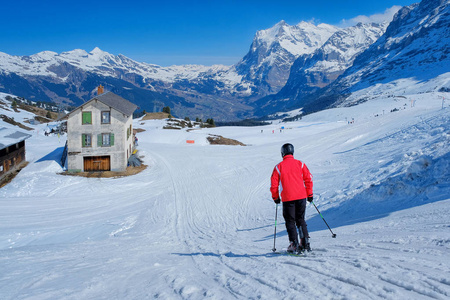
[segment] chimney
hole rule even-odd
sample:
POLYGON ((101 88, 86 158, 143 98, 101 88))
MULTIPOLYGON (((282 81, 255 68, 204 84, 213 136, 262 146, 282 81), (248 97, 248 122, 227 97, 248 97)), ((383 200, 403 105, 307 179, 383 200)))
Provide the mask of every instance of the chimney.
POLYGON ((104 93, 104 88, 101 84, 100 86, 99 84, 97 94, 100 95, 104 93))

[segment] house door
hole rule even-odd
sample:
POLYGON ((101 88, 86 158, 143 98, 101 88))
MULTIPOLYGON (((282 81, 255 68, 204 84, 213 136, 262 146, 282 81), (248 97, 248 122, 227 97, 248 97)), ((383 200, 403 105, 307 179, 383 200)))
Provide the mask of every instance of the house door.
POLYGON ((84 172, 101 171, 110 171, 111 167, 110 166, 110 156, 94 156, 90 157, 84 157, 84 172))

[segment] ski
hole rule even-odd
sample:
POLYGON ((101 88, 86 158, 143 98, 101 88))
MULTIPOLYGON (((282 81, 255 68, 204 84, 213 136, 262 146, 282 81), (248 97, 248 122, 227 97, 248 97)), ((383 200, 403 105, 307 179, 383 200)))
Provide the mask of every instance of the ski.
POLYGON ((274 253, 272 254, 282 255, 286 255, 300 257, 306 257, 307 255, 307 253, 305 252, 299 252, 297 253, 293 252, 293 253, 285 251, 276 251, 271 253, 274 253))

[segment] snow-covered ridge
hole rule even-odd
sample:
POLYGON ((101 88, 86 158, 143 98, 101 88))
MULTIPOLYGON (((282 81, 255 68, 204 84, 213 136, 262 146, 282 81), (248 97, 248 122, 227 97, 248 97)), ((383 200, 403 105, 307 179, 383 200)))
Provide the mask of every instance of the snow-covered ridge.
POLYGON ((382 23, 359 23, 353 26, 345 28, 340 28, 333 33, 323 45, 310 54, 303 54, 297 58, 290 69, 289 77, 285 85, 278 94, 268 101, 276 105, 280 105, 293 106, 289 102, 282 99, 292 99, 299 102, 312 93, 331 84, 348 68, 352 65, 357 55, 363 52, 381 36, 385 33, 388 22, 382 23))
MULTIPOLYGON (((403 80, 414 84, 413 88, 417 90, 423 88, 425 83, 432 82, 436 79, 441 82, 446 82, 449 74, 450 57, 448 53, 450 42, 448 27, 450 23, 450 0, 423 0, 418 4, 404 7, 398 11, 381 36, 379 36, 381 27, 374 27, 370 29, 371 24, 362 24, 353 28, 346 28, 329 39, 322 48, 317 51, 317 60, 299 57, 291 68, 291 75, 286 85, 273 99, 274 106, 283 103, 277 99, 290 99, 298 102, 294 106, 303 107, 304 111, 315 111, 329 107, 362 103, 349 96, 353 93, 359 93, 356 97, 365 102, 372 97, 360 97, 359 91, 365 91, 380 84, 389 84, 396 85, 403 80), (312 86, 312 93, 303 87, 312 86), (367 38, 366 43, 361 43, 361 37, 367 38), (329 76, 324 72, 330 69, 329 76), (301 71, 296 75, 295 70, 301 71), (324 76, 328 81, 323 81, 324 76)), ((422 91, 426 93, 434 91, 448 91, 447 83, 444 83, 422 91)))
POLYGON ((423 0, 421 3, 401 8, 388 27, 385 34, 379 39, 365 52, 356 58, 353 66, 347 70, 342 81, 343 85, 353 86, 351 90, 357 90, 362 86, 372 85, 379 82, 385 83, 402 78, 416 77, 422 80, 428 80, 450 71, 449 65, 450 59, 448 54, 450 42, 450 36, 448 32, 448 24, 450 24, 450 0, 433 1, 429 0, 423 0), (361 85, 356 84, 361 81, 361 85))
POLYGON ((268 50, 277 43, 284 49, 293 55, 298 56, 302 54, 310 53, 312 52, 326 42, 327 40, 338 28, 334 26, 326 24, 322 24, 316 25, 303 21, 296 25, 288 25, 285 21, 281 21, 269 29, 258 31, 255 36, 253 46, 251 47, 256 47, 257 45, 264 44, 268 50))
POLYGON ((222 65, 205 66, 199 65, 187 65, 163 67, 157 65, 140 62, 135 61, 123 55, 114 55, 104 51, 96 47, 89 53, 81 49, 58 53, 50 51, 45 51, 29 56, 13 56, 0 52, 0 70, 6 73, 15 73, 19 75, 31 75, 59 77, 50 67, 66 63, 83 70, 107 76, 117 77, 117 71, 120 70, 125 73, 134 73, 150 79, 172 82, 182 79, 192 80, 206 74, 219 74, 228 70, 231 67, 222 65))
POLYGON ((330 25, 324 24, 314 25, 313 23, 301 22, 296 25, 289 25, 285 21, 281 21, 269 29, 257 31, 249 51, 242 60, 233 67, 236 73, 242 75, 245 80, 252 83, 255 88, 255 94, 261 96, 277 92, 284 86, 289 76, 289 71, 296 58, 302 55, 309 54, 313 52, 325 43, 331 35, 339 29, 330 25))
POLYGON ((389 23, 385 22, 380 24, 370 23, 372 24, 364 24, 360 23, 355 26, 344 28, 334 33, 320 49, 315 52, 318 59, 316 64, 306 70, 309 72, 342 72, 350 66, 351 66, 356 56, 365 50, 381 36, 383 35, 389 23))

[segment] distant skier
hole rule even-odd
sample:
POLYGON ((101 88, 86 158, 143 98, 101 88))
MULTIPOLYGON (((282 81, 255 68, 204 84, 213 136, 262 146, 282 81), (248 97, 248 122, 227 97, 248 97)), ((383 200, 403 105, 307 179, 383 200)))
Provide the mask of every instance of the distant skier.
POLYGON ((287 250, 289 252, 299 252, 305 250, 310 251, 309 235, 305 218, 306 201, 313 202, 313 185, 312 176, 306 165, 293 157, 294 151, 294 146, 288 143, 281 146, 281 154, 284 160, 276 165, 271 176, 271 189, 272 197, 276 205, 283 201, 283 214, 290 243, 287 250), (279 193, 279 187, 281 184, 281 200, 279 193), (300 244, 299 242, 298 235, 300 235, 300 244))

